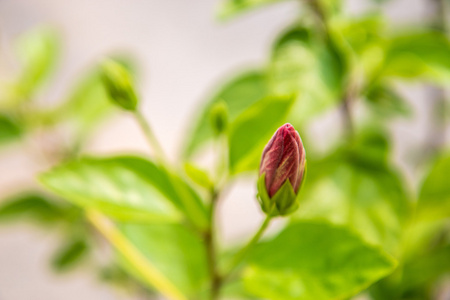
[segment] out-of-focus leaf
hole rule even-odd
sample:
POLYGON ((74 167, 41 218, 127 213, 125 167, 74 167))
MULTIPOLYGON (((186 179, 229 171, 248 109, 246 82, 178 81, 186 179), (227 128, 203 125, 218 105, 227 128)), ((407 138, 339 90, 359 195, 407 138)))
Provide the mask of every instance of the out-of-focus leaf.
POLYGON ((21 126, 17 121, 10 117, 4 114, 0 114, 0 144, 4 144, 15 140, 21 137, 23 130, 21 126))
POLYGON ((419 215, 423 217, 432 219, 445 218, 450 216, 450 187, 449 180, 450 156, 447 155, 436 160, 429 173, 427 174, 420 190, 417 210, 419 215))
POLYGON ((298 99, 289 119, 295 124, 303 123, 319 113, 339 103, 342 97, 342 83, 344 79, 344 65, 336 48, 331 42, 325 42, 317 38, 315 34, 310 29, 300 26, 296 26, 281 37, 274 48, 270 70, 270 82, 273 93, 277 95, 294 94, 298 94, 298 99))
POLYGON ((320 222, 299 222, 290 225, 271 241, 264 243, 253 252, 249 259, 249 265, 244 271, 244 284, 248 291, 262 298, 276 300, 345 299, 357 293, 393 271, 396 265, 395 260, 378 248, 367 244, 354 233, 342 227, 320 222))
POLYGON ((370 131, 356 139, 350 148, 342 149, 319 161, 312 159, 308 159, 308 174, 307 179, 301 190, 300 207, 296 216, 302 219, 327 219, 333 223, 346 225, 352 228, 362 235, 368 242, 381 245, 392 253, 398 254, 403 225, 410 213, 411 209, 406 190, 397 172, 390 167, 387 160, 388 142, 379 132, 370 131))
POLYGON ((214 185, 212 181, 206 171, 203 170, 190 163, 185 163, 184 168, 185 171, 188 177, 195 183, 205 188, 211 190, 214 186, 214 185))
POLYGON ((294 97, 290 96, 268 97, 254 104, 245 111, 230 125, 229 140, 229 156, 230 172, 233 174, 249 171, 256 170, 259 164, 263 149, 265 145, 278 127, 282 125, 290 111, 294 101, 294 97))
POLYGON ((82 261, 87 255, 89 250, 89 246, 86 240, 81 238, 78 238, 73 240, 68 240, 66 244, 60 249, 56 252, 52 260, 52 265, 55 270, 60 271, 65 271, 69 269, 82 261))
POLYGON ((262 6, 279 2, 285 1, 287 0, 222 0, 218 12, 218 17, 222 19, 226 19, 231 18, 242 13, 262 6))
POLYGON ((216 103, 215 103, 211 109, 210 114, 210 120, 211 126, 215 134, 218 135, 225 132, 228 126, 228 109, 225 102, 224 101, 220 101, 216 103))
POLYGON ((379 114, 384 117, 398 116, 398 115, 407 117, 411 116, 412 112, 410 107, 405 103, 405 101, 398 93, 388 86, 384 85, 374 85, 367 93, 366 98, 373 109, 379 114))
POLYGON ((423 78, 431 80, 438 83, 448 83, 450 79, 450 42, 446 36, 439 32, 414 32, 397 36, 388 41, 386 57, 383 71, 383 75, 398 77, 409 79, 423 78))
MULTIPOLYGON (((196 299, 196 293, 205 288, 208 279, 208 275, 205 258, 206 254, 200 237, 184 227, 176 224, 166 225, 141 225, 123 224, 119 226, 123 233, 146 258, 153 265, 181 291, 190 297, 188 298, 196 299)), ((124 264, 124 268, 139 278, 138 273, 122 258, 124 264)))
POLYGON ((17 89, 18 96, 27 99, 36 89, 42 85, 52 72, 58 57, 59 56, 60 44, 58 36, 53 29, 41 27, 32 30, 22 35, 17 42, 16 49, 19 59, 22 65, 21 77, 19 79, 17 85, 17 89))
POLYGON ((85 158, 59 166, 41 175, 41 183, 60 196, 82 207, 96 209, 110 216, 120 220, 136 222, 170 222, 179 221, 181 217, 180 210, 188 215, 194 223, 203 226, 208 221, 206 210, 197 195, 181 180, 150 161, 137 157, 118 157, 105 159, 85 158))
POLYGON ((268 89, 266 75, 260 71, 251 71, 240 75, 224 85, 222 89, 217 92, 206 104, 204 109, 202 109, 198 119, 195 123, 194 128, 186 141, 184 152, 185 157, 192 156, 203 144, 214 136, 213 131, 210 125, 210 116, 211 110, 215 103, 220 101, 224 101, 228 109, 229 122, 233 122, 240 113, 257 101, 268 95, 268 89))
POLYGON ((27 218, 43 223, 47 223, 51 224, 58 220, 62 220, 67 216, 68 208, 49 199, 44 195, 37 193, 27 193, 18 195, 6 200, 2 201, 0 205, 0 221, 6 221, 18 219, 27 218))

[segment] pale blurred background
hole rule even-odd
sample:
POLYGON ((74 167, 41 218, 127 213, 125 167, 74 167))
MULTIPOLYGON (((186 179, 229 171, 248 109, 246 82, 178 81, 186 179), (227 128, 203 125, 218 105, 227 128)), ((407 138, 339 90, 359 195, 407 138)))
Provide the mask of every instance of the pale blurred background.
MULTIPOLYGON (((71 84, 86 68, 103 56, 119 50, 131 53, 139 63, 139 85, 143 110, 164 147, 174 159, 179 151, 190 118, 214 86, 234 72, 245 67, 263 65, 268 59, 270 47, 276 35, 295 19, 297 4, 289 1, 247 14, 228 22, 222 23, 215 20, 214 13, 218 2, 213 0, 128 0, 88 0, 68 1, 46 0, 0 0, 0 53, 7 54, 5 50, 18 35, 38 25, 51 25, 59 31, 63 39, 62 57, 57 75, 43 101, 56 101, 65 95, 71 84)), ((55 247, 56 235, 18 222, 15 226, 0 226, 0 300, 49 300, 94 299, 99 300, 126 299, 124 295, 117 295, 106 285, 99 284, 95 276, 81 267, 61 276, 54 273, 48 265, 48 257, 55 247)), ((247 182, 233 189, 221 207, 221 232, 223 240, 237 239, 257 227, 261 217, 256 201, 242 201, 255 194, 253 182, 247 182)), ((122 116, 112 120, 102 127, 87 149, 92 153, 113 153, 129 151, 147 152, 147 146, 139 129, 131 118, 122 116)), ((7 147, 0 157, 0 193, 3 199, 26 185, 35 185, 34 173, 47 167, 38 163, 20 147, 7 147)), ((406 86, 401 88, 412 101, 416 119, 413 126, 401 120, 394 124, 394 136, 399 142, 395 152, 400 164, 405 149, 424 139, 426 135, 423 124, 427 122, 424 100, 428 92, 422 86, 406 86), (402 138, 410 144, 402 143, 402 138)), ((433 15, 430 6, 419 0, 390 1, 385 7, 385 12, 395 24, 421 22, 433 15)), ((357 14, 371 7, 364 0, 353 0, 346 3, 347 12, 357 14)), ((327 120, 310 129, 321 131, 325 125, 332 129, 335 116, 329 114, 327 120)), ((9 68, 9 56, 0 57, 0 67, 9 68)))

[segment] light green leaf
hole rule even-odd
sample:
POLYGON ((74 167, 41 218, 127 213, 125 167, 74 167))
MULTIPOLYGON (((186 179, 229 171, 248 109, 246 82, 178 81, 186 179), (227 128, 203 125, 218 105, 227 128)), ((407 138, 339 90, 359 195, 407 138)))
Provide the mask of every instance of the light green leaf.
POLYGON ((4 144, 16 140, 22 136, 23 130, 23 129, 19 123, 14 119, 4 114, 0 113, 0 144, 4 144))
MULTIPOLYGON (((124 224, 119 226, 123 233, 130 241, 146 258, 153 265, 181 291, 190 297, 188 299, 196 299, 196 294, 207 286, 208 274, 205 258, 206 254, 200 237, 184 227, 180 225, 145 225, 124 224)), ((139 278, 138 273, 129 265, 123 259, 124 266, 127 270, 139 278)))
POLYGON ((383 72, 383 75, 398 77, 409 79, 423 78, 431 80, 437 83, 448 83, 450 79, 450 42, 444 34, 437 32, 427 31, 429 32, 417 32, 407 33, 394 37, 388 42, 387 51, 383 72))
POLYGON ((296 26, 283 35, 277 43, 274 49, 269 73, 270 77, 270 82, 273 93, 277 95, 297 94, 298 98, 289 120, 295 124, 303 123, 320 113, 339 103, 342 96, 342 83, 344 79, 344 65, 335 47, 330 43, 326 43, 316 37, 315 31, 301 26, 296 26))
POLYGON ((287 0, 222 0, 218 12, 218 17, 222 19, 226 19, 231 18, 237 15, 255 8, 258 8, 262 6, 279 2, 285 1, 287 0))
POLYGON ((388 166, 388 142, 376 133, 369 133, 357 138, 351 147, 342 149, 320 161, 308 159, 308 176, 300 195, 300 207, 295 216, 302 219, 326 219, 333 223, 349 226, 359 233, 370 243, 381 245, 391 253, 398 254, 400 250, 400 242, 403 227, 411 211, 411 205, 401 178, 397 172, 388 166))
POLYGON ((256 103, 243 112, 230 126, 229 139, 229 158, 230 170, 233 175, 242 172, 256 170, 259 164, 264 146, 275 132, 277 128, 281 126, 285 122, 286 118, 289 113, 294 101, 294 97, 290 96, 281 96, 277 97, 268 97, 256 103))
POLYGON ((212 97, 209 100, 201 111, 193 129, 191 134, 188 135, 184 151, 184 155, 188 157, 192 156, 202 145, 214 136, 213 131, 210 125, 210 120, 211 110, 217 102, 224 101, 228 110, 229 123, 234 121, 239 114, 251 105, 257 101, 268 95, 268 89, 266 79, 266 75, 260 71, 251 71, 239 75, 227 83, 212 97))
POLYGON ((278 236, 255 249, 248 261, 249 265, 244 271, 244 284, 248 291, 261 298, 275 300, 313 300, 344 299, 354 295, 369 286, 376 281, 392 272, 396 266, 395 260, 378 248, 367 244, 354 233, 345 228, 325 223, 315 222, 301 222, 291 224, 281 232, 278 236))
POLYGON ((418 205, 418 215, 435 220, 441 218, 450 217, 450 187, 448 173, 450 166, 450 156, 446 155, 437 159, 429 172, 426 176, 420 190, 418 205))
POLYGON ((85 158, 59 166, 41 175, 40 179, 43 184, 58 195, 84 208, 93 208, 119 220, 138 222, 172 222, 181 220, 180 212, 191 213, 192 219, 196 218, 196 224, 207 222, 206 212, 200 200, 192 190, 178 178, 170 174, 150 161, 137 157, 117 157, 115 158, 103 159, 85 158), (193 211, 196 215, 192 216, 193 211))
POLYGON ((185 171, 188 177, 195 183, 209 190, 211 190, 214 186, 214 185, 206 171, 203 170, 190 163, 185 163, 184 168, 185 171))
POLYGON ((22 99, 28 98, 47 79, 52 72, 59 56, 60 44, 58 36, 54 30, 48 28, 40 27, 32 30, 22 35, 17 42, 16 49, 19 59, 22 65, 21 75, 17 84, 17 89, 18 96, 22 99))

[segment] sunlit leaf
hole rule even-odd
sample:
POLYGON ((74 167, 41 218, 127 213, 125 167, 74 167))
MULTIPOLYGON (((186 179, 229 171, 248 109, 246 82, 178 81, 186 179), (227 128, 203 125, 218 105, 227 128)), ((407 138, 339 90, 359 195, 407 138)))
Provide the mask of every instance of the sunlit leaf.
POLYGON ((184 168, 185 171, 188 177, 195 183, 207 189, 211 190, 214 186, 214 185, 208 174, 205 170, 200 169, 196 166, 190 163, 185 163, 184 168))
POLYGON ((278 128, 285 122, 286 118, 289 113, 294 101, 294 97, 290 96, 278 97, 268 97, 256 103, 243 112, 230 126, 229 139, 229 161, 231 173, 236 174, 242 172, 256 170, 259 164, 263 149, 265 145, 278 128))
POLYGON ((317 38, 313 31, 308 28, 297 26, 284 34, 277 43, 273 52, 270 70, 269 72, 271 87, 274 94, 297 94, 298 98, 290 118, 291 123, 298 124, 305 122, 320 113, 336 105, 342 99, 342 82, 344 79, 344 66, 339 54, 334 45, 330 42, 325 42, 317 38))
POLYGON ((170 222, 179 221, 181 217, 180 211, 189 215, 199 225, 207 222, 206 212, 200 200, 190 188, 179 179, 153 163, 142 158, 134 157, 118 157, 105 159, 85 158, 62 165, 44 173, 41 177, 41 182, 53 192, 77 205, 87 208, 93 208, 120 220, 135 222, 170 222))
POLYGON ((206 142, 214 136, 210 123, 210 118, 211 110, 217 102, 222 101, 226 104, 228 111, 229 122, 234 121, 239 114, 251 105, 264 97, 268 94, 268 89, 266 76, 263 72, 257 71, 251 71, 240 75, 234 78, 223 86, 205 105, 204 109, 202 109, 196 122, 194 128, 186 141, 184 152, 185 156, 190 156, 206 142))
MULTIPOLYGON (((180 290, 187 295, 194 297, 199 291, 205 288, 208 278, 208 273, 205 260, 206 254, 200 237, 184 227, 180 225, 136 225, 126 224, 119 226, 123 233, 148 260, 153 265, 180 290)), ((123 260, 124 266, 127 270, 139 278, 138 272, 137 272, 123 260)))
POLYGON ((249 265, 244 271, 244 284, 248 291, 264 299, 281 300, 310 300, 345 299, 357 293, 393 271, 396 265, 395 260, 380 249, 366 243, 354 233, 343 227, 320 222, 301 222, 291 224, 272 240, 264 243, 253 252, 248 261, 249 265))
POLYGON ((22 65, 21 75, 18 81, 18 96, 26 99, 47 79, 54 69, 59 53, 60 42, 57 35, 54 30, 48 28, 40 27, 27 32, 21 36, 17 42, 16 49, 19 59, 22 65))
POLYGON ((426 218, 436 219, 441 218, 445 218, 450 216, 450 187, 448 173, 450 166, 450 156, 442 156, 444 157, 438 158, 425 178, 420 190, 418 206, 418 214, 426 218))
POLYGON ((221 0, 220 6, 218 12, 218 17, 222 19, 227 19, 235 16, 242 13, 262 6, 279 2, 285 1, 287 0, 221 0))

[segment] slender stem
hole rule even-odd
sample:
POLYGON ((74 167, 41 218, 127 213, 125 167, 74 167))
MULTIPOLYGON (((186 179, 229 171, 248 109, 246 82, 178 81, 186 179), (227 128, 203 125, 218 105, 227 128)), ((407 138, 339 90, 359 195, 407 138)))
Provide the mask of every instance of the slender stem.
POLYGON ((89 220, 106 239, 119 251, 140 274, 144 280, 160 292, 169 299, 174 300, 187 300, 187 298, 178 290, 176 286, 171 283, 163 274, 159 272, 157 268, 151 264, 139 250, 131 243, 128 240, 109 220, 99 213, 94 211, 88 211, 87 216, 89 220))
POLYGON ((149 144, 159 160, 163 161, 167 161, 167 159, 162 148, 149 124, 143 115, 139 110, 134 111, 134 115, 142 130, 149 144))
POLYGON ((244 259, 249 252, 256 244, 258 242, 262 235, 265 231, 270 223, 272 216, 268 213, 265 219, 259 229, 253 237, 244 248, 241 249, 233 258, 228 269, 223 277, 224 279, 228 278, 244 259))

